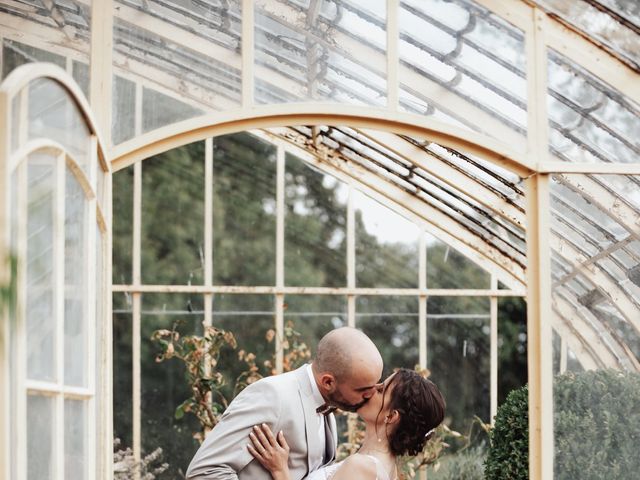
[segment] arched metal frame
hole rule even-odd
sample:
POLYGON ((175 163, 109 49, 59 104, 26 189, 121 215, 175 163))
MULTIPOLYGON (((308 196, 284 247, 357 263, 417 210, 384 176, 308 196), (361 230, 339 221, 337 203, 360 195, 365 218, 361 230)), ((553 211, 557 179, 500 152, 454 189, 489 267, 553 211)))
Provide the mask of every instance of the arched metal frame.
MULTIPOLYGON (((26 187, 18 187, 18 205, 13 205, 9 196, 12 189, 7 187, 14 173, 25 182, 26 176, 22 167, 32 155, 44 153, 54 158, 57 181, 68 170, 83 192, 88 208, 87 245, 87 265, 102 265, 99 278, 94 275, 86 287, 88 296, 84 318, 111 318, 110 283, 111 166, 87 102, 71 77, 57 67, 43 64, 25 65, 13 72, 0 87, 0 182, 3 186, 3 193, 0 197, 0 284, 17 281, 16 323, 11 322, 12 311, 0 310, 0 430, 0 478, 26 478, 26 396, 29 391, 57 398, 54 454, 57 476, 62 474, 61 454, 64 443, 64 426, 59 423, 65 399, 87 400, 88 438, 87 451, 92 463, 88 469, 91 478, 104 478, 98 472, 110 472, 112 462, 111 350, 106 348, 100 348, 100 358, 96 358, 95 350, 88 344, 83 361, 87 369, 88 387, 68 387, 62 379, 64 352, 64 318, 57 318, 58 345, 55 353, 58 367, 57 382, 51 383, 26 379, 26 337, 24 321, 26 265, 20 260, 27 257, 25 251, 10 252, 17 258, 17 278, 13 278, 8 262, 11 240, 11 217, 16 208, 24 209, 26 187), (88 165, 84 168, 67 148, 54 140, 42 137, 27 138, 27 117, 18 113, 19 125, 11 123, 16 105, 24 113, 28 87, 40 79, 50 79, 63 89, 82 116, 90 135, 88 165), (18 132, 16 149, 12 151, 14 131, 18 132), (104 377, 95 379, 98 366, 104 377), (16 98, 20 98, 21 102, 12 102, 16 98), (9 342, 16 342, 9 348, 9 342)), ((100 345, 111 345, 111 321, 103 321, 98 327, 90 320, 87 324, 86 342, 94 342, 97 338, 100 345)), ((64 218, 57 213, 55 229, 58 237, 64 226, 64 218)), ((64 293, 64 280, 58 272, 58 281, 63 283, 54 287, 64 293)), ((57 316, 65 307, 58 298, 57 316)), ((58 252, 57 263, 64 262, 64 253, 58 252)), ((58 244, 65 239, 56 238, 58 244)), ((65 200, 57 197, 56 203, 65 200)), ((58 265, 57 272, 64 271, 58 265)))
MULTIPOLYGON (((114 148, 111 153, 114 170, 174 147, 216 135, 258 128, 273 128, 285 125, 343 125, 429 139, 458 150, 479 155, 526 178, 527 259, 529 267, 526 274, 529 326, 529 345, 531 478, 551 478, 553 473, 553 441, 551 371, 551 325, 554 317, 550 292, 551 260, 548 245, 558 245, 558 240, 550 230, 549 174, 586 173, 640 174, 640 164, 574 164, 556 161, 548 153, 546 98, 546 48, 552 47, 593 73, 603 78, 634 101, 640 101, 640 83, 634 70, 526 2, 499 2, 495 0, 476 0, 482 5, 524 31, 527 42, 528 86, 529 126, 526 144, 515 149, 492 139, 413 115, 398 112, 397 43, 397 0, 388 0, 388 108, 360 108, 312 103, 261 107, 253 105, 253 8, 245 8, 247 14, 243 18, 242 56, 238 66, 242 71, 242 108, 190 120, 155 131, 114 148)), ((100 58, 100 62, 91 62, 91 103, 99 123, 106 127, 110 124, 113 5, 111 1, 94 2, 92 25, 92 58, 100 58)), ((585 359, 583 364, 612 364, 614 354, 602 350, 589 339, 590 352, 582 353, 581 343, 572 343, 572 349, 585 359)), ((637 239, 638 231, 633 221, 634 213, 619 207, 613 195, 605 192, 606 208, 618 218, 629 221, 629 235, 637 239)), ((594 260, 571 249, 566 259, 576 270, 594 260)), ((490 208, 521 222, 517 215, 493 203, 490 208)), ((553 309, 568 312, 571 306, 569 300, 557 304, 553 309)), ((626 296, 611 284, 611 291, 625 302, 626 296)), ((573 311, 577 322, 583 321, 585 314, 573 311)), ((394 190, 387 190, 386 197, 396 196, 394 190)), ((629 299, 632 314, 638 307, 629 299)), ((243 6, 252 7, 251 1, 243 0, 243 6)), ((604 278, 594 277, 595 284, 604 278)), ((558 331, 572 329, 559 326, 558 331)), ((582 335, 590 336, 589 330, 582 335)))

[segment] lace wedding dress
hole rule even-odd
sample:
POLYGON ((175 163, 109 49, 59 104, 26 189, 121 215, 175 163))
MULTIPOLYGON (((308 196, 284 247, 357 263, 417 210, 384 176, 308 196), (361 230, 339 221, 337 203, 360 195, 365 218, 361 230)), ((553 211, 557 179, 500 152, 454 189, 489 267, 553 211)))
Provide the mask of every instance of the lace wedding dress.
MULTIPOLYGON (((342 465, 342 462, 338 462, 319 469, 310 473, 305 480, 331 480, 342 465)), ((396 480, 396 477, 391 473, 384 471, 384 467, 380 461, 374 456, 361 454, 356 455, 362 455, 372 460, 376 466, 376 480, 396 480)))

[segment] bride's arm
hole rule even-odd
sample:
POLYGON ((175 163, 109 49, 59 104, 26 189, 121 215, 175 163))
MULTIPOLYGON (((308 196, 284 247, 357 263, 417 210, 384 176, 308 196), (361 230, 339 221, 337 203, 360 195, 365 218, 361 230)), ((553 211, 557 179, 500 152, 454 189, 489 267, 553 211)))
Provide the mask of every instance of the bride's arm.
POLYGON ((354 454, 345 460, 332 478, 332 480, 351 480, 355 479, 370 480, 377 480, 377 471, 376 464, 371 459, 359 454, 354 454))
POLYGON ((269 471, 274 480, 290 480, 290 475, 288 465, 289 447, 281 430, 276 438, 265 423, 260 426, 255 426, 250 434, 250 439, 252 444, 247 445, 248 451, 261 463, 263 467, 269 471))

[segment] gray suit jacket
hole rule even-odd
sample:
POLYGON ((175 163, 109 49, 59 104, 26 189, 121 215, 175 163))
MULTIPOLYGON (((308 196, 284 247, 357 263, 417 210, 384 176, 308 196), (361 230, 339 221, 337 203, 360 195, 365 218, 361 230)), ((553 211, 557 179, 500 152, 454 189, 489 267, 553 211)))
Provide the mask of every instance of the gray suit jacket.
POLYGON ((324 453, 318 437, 317 416, 312 395, 312 387, 305 365, 295 371, 262 379, 244 389, 231 403, 214 429, 210 432, 192 460, 187 471, 187 479, 254 480, 270 480, 272 476, 251 456, 246 447, 249 442, 249 433, 254 425, 266 423, 274 433, 282 430, 290 447, 289 466, 292 480, 300 480, 308 474, 309 458, 313 455, 323 455, 325 465, 334 461, 337 443, 336 424, 333 414, 327 417, 325 449, 324 453))

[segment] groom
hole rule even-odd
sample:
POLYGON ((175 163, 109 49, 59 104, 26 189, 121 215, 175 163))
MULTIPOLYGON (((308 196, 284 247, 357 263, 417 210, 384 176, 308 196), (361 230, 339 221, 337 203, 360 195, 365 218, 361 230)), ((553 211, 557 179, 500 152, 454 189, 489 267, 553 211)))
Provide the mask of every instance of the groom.
POLYGON ((292 480, 300 480, 310 472, 334 461, 337 443, 336 424, 332 411, 336 408, 354 412, 370 399, 379 383, 383 367, 383 361, 377 348, 365 334, 353 328, 344 327, 329 332, 320 340, 314 361, 288 373, 264 378, 244 389, 231 403, 214 429, 210 432, 192 460, 187 472, 187 479, 270 480, 270 474, 254 459, 247 449, 251 429, 256 425, 267 424, 275 434, 282 431, 290 448, 289 465, 292 480))

